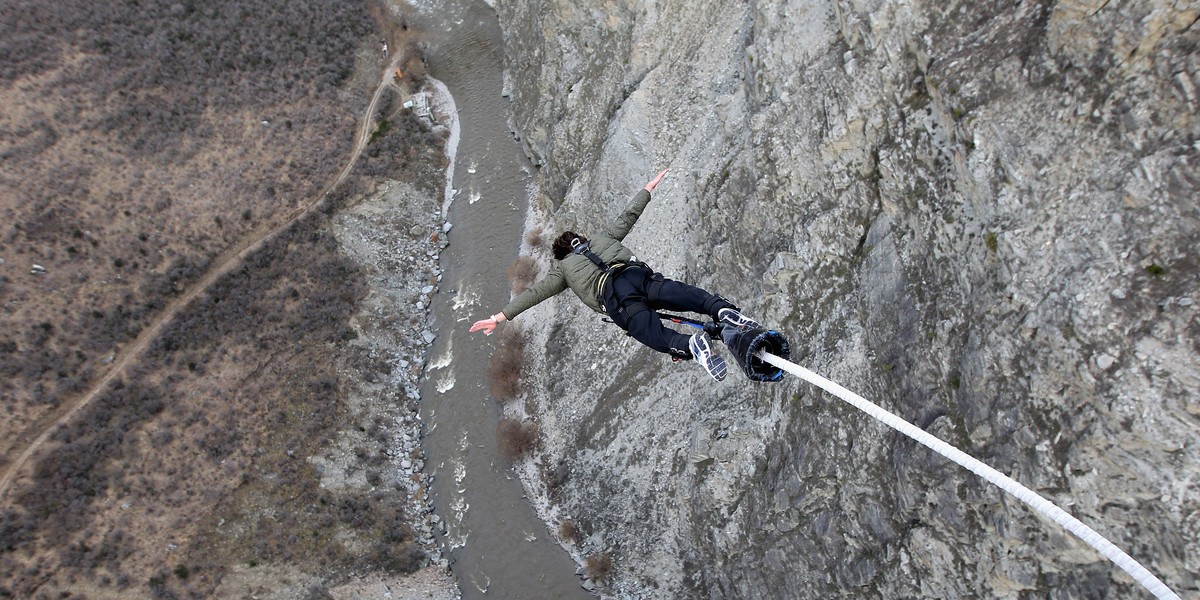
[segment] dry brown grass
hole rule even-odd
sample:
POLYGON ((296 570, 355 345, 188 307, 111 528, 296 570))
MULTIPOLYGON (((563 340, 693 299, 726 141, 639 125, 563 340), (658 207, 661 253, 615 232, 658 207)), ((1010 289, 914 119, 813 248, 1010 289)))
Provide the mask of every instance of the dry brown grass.
POLYGON ((85 1, 69 0, 50 4, 20 1, 5 5, 12 13, 0 21, 0 88, 5 89, 5 110, 0 111, 0 258, 0 290, 7 308, 0 323, 0 390, 5 418, 0 420, 0 456, 7 456, 54 419, 54 410, 106 370, 108 357, 124 348, 167 303, 201 275, 216 256, 283 222, 291 211, 309 201, 334 176, 349 149, 354 125, 337 118, 348 110, 337 90, 352 65, 359 36, 371 37, 370 22, 359 9, 330 0, 300 0, 279 12, 247 3, 220 0, 184 16, 165 3, 143 6, 118 4, 101 11, 85 1), (229 40, 245 30, 257 31, 253 39, 229 40), (29 273, 34 263, 46 267, 44 274, 29 273), (187 39, 188 52, 173 49, 187 39))
MULTIPOLYGON (((280 12, 241 2, 180 18, 181 3, 98 11, 70 0, 55 4, 18 1, 10 8, 42 16, 0 22, 0 86, 11 92, 0 115, 0 258, 0 293, 13 309, 0 316, 0 392, 6 417, 0 420, 0 462, 53 420, 54 410, 85 388, 134 337, 221 255, 277 227, 332 180, 348 156, 356 122, 344 116, 365 106, 363 90, 341 89, 360 43, 377 43, 361 7, 325 0, 297 0, 280 12), (243 30, 258 31, 263 45, 208 43, 202 52, 155 54, 155 44, 182 34, 202 42, 243 30), (39 45, 17 50, 46 54, 54 60, 25 59, 9 45, 34 38, 8 35, 15 23, 41 30, 39 45), (288 41, 312 46, 305 53, 271 38, 281 27, 313 32, 288 41), (171 60, 204 60, 206 52, 228 52, 196 70, 171 60), (210 21, 240 18, 238 28, 210 21), (46 266, 45 274, 29 274, 32 264, 46 266)), ((357 268, 340 257, 324 214, 313 214, 274 239, 178 313, 119 381, 57 431, 0 503, 0 597, 52 597, 59 591, 82 588, 102 597, 209 597, 224 571, 242 564, 288 564, 320 577, 340 571, 409 570, 422 558, 401 510, 403 498, 330 493, 319 488, 320 475, 302 458, 313 454, 349 417, 342 412, 340 374, 329 353, 345 351, 350 315, 364 290, 357 268)), ((397 169, 434 170, 441 140, 402 122, 374 145, 378 156, 404 146, 406 163, 369 156, 327 206, 334 206, 369 175, 411 178, 397 169)))
POLYGON ((510 266, 507 271, 511 290, 515 293, 522 293, 534 283, 540 273, 540 269, 535 259, 528 256, 519 256, 510 266))
MULTIPOLYGON (((212 574, 236 562, 299 562, 320 573, 335 568, 369 569, 374 565, 398 565, 393 556, 415 557, 396 509, 403 501, 338 496, 320 490, 318 473, 300 457, 312 455, 341 423, 339 374, 327 351, 345 342, 345 321, 362 291, 353 267, 332 254, 319 231, 301 229, 290 238, 305 241, 285 254, 271 251, 289 246, 287 238, 266 248, 247 273, 220 281, 194 310, 184 312, 123 383, 87 407, 37 459, 32 479, 13 488, 15 501, 5 516, 1 562, 14 577, 1 585, 21 595, 35 584, 54 589, 68 578, 95 571, 127 573, 138 586, 158 567, 161 549, 174 543, 189 570, 212 574), (364 554, 344 550, 342 539, 360 535, 367 541, 399 533, 387 547, 364 554), (262 514, 285 506, 293 518, 262 521, 262 514), (41 566, 41 577, 27 578, 31 563, 41 566), (310 533, 337 530, 342 540, 310 533), (250 536, 229 536, 238 530, 255 532, 250 536)), ((193 588, 203 596, 202 579, 159 578, 163 589, 193 588)))

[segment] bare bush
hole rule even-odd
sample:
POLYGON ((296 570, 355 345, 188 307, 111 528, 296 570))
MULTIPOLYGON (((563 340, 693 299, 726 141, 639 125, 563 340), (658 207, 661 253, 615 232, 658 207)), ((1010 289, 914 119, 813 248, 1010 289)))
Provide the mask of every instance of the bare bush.
POLYGON ((501 454, 511 461, 515 460, 533 450, 536 446, 539 434, 539 427, 533 422, 524 422, 512 417, 505 417, 499 424, 497 430, 497 441, 501 454))
POLYGON ((388 177, 433 188, 440 184, 447 162, 445 154, 442 150, 443 134, 435 133, 430 125, 410 111, 403 111, 380 122, 366 151, 355 168, 356 173, 371 178, 388 177))
MULTIPOLYGON (((110 364, 101 360, 132 338, 174 298, 205 272, 209 260, 267 221, 276 221, 316 193, 337 171, 353 133, 333 116, 343 114, 345 98, 332 99, 354 70, 357 47, 373 36, 370 21, 360 6, 335 0, 299 0, 282 4, 220 0, 206 2, 112 3, 99 10, 91 3, 68 0, 54 3, 14 0, 0 8, 0 88, 23 88, 4 105, 10 118, 1 129, 0 160, 5 166, 0 188, 0 256, 30 254, 54 274, 55 287, 5 315, 0 331, 22 345, 20 354, 0 353, 0 401, 15 409, 0 428, 0 437, 14 439, 19 422, 39 422, 51 408, 83 391, 110 364), (41 346, 23 343, 23 324, 49 320, 56 326, 41 346), (220 162, 212 157, 259 139, 263 146, 220 162), (260 128, 243 132, 245 118, 262 119, 260 128), (76 318, 79 299, 88 309, 76 318)), ((36 287, 0 276, 0 296, 23 297, 36 287)), ((421 146, 418 157, 437 155, 421 146)))
POLYGON ((528 256, 519 256, 507 270, 511 290, 515 293, 522 293, 536 280, 540 272, 536 260, 528 256))
POLYGON ((531 248, 538 249, 543 247, 545 243, 544 232, 544 227, 538 227, 526 233, 525 241, 531 248))
MULTIPOLYGON (((294 344, 300 338, 323 345, 336 344, 364 284, 352 263, 336 258, 335 241, 319 221, 306 221, 285 232, 247 259, 247 266, 213 283, 207 294, 179 312, 131 371, 82 410, 80 417, 55 430, 50 446, 34 458, 32 480, 14 491, 15 507, 0 514, 0 572, 13 572, 2 564, 14 552, 48 552, 58 560, 65 578, 102 567, 116 573, 143 542, 115 531, 100 544, 71 544, 71 535, 84 529, 105 510, 104 497, 134 493, 165 506, 178 507, 178 490, 201 486, 195 477, 206 467, 246 453, 248 445, 258 448, 254 461, 273 473, 269 489, 288 499, 303 499, 305 515, 271 527, 256 529, 255 547, 235 555, 237 559, 298 560, 313 564, 323 560, 355 569, 377 564, 406 570, 414 555, 402 547, 415 538, 402 513, 385 502, 340 503, 320 495, 319 480, 308 465, 283 451, 318 444, 337 424, 339 385, 324 350, 304 350, 294 344), (211 408, 193 400, 197 370, 221 370, 225 352, 236 353, 239 361, 268 361, 267 356, 287 353, 277 379, 293 383, 276 389, 272 381, 251 385, 235 378, 226 382, 240 387, 223 395, 229 400, 211 408), (333 528, 324 522, 339 519, 362 536, 387 540, 387 556, 332 555, 310 531, 333 528), (154 483, 157 469, 172 476, 165 484, 154 483), (152 446, 154 457, 168 457, 169 467, 147 457, 152 446)), ((133 577, 147 597, 180 587, 205 586, 188 562, 188 576, 159 577, 154 587, 141 575, 133 577)), ((36 324, 12 334, 14 348, 33 343, 59 329, 36 324)), ((0 576, 0 590, 11 589, 17 597, 29 597, 30 584, 0 576)), ((244 490, 262 485, 254 474, 225 469, 231 476, 241 475, 244 490)), ((81 318, 102 322, 111 315, 96 309, 81 318)), ((6 357, 9 345, 0 339, 0 357, 6 357)), ((246 527, 261 527, 255 518, 246 527)))
POLYGON ((576 545, 582 540, 583 536, 582 532, 577 524, 571 520, 565 520, 559 523, 558 531, 561 539, 576 545))
POLYGON ((585 577, 590 580, 595 581, 606 581, 611 574, 613 568, 613 564, 611 556, 607 551, 590 555, 586 558, 584 563, 585 577))
POLYGON ((376 562, 389 572, 410 574, 415 572, 424 566, 427 562, 427 555, 415 542, 409 541, 395 546, 384 544, 376 545, 376 562))
POLYGON ((510 328, 502 332, 496 349, 493 353, 489 363, 488 376, 491 394, 499 402, 504 403, 517 398, 521 391, 520 384, 524 359, 526 340, 519 332, 510 328))
POLYGON ((308 589, 303 596, 304 600, 334 600, 334 598, 325 586, 320 584, 313 584, 308 589))

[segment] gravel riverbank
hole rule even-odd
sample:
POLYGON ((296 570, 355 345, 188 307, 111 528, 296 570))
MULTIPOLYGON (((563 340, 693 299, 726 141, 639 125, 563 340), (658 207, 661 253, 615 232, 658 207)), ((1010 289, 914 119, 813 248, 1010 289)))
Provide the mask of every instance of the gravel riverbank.
MULTIPOLYGON (((399 182, 381 182, 372 193, 334 217, 334 228, 342 250, 365 272, 370 291, 350 323, 358 336, 341 370, 349 381, 354 382, 346 399, 347 409, 357 414, 358 428, 344 430, 333 449, 310 460, 322 474, 322 486, 331 488, 356 487, 368 492, 383 485, 405 490, 410 503, 404 508, 422 550, 430 556, 431 566, 413 576, 390 581, 380 578, 357 580, 329 592, 338 598, 387 597, 449 599, 461 596, 434 533, 445 526, 432 507, 421 439, 427 432, 418 411, 420 399, 419 382, 429 358, 429 349, 436 338, 429 309, 443 279, 438 256, 448 247, 451 224, 444 220, 443 201, 435 191, 399 182)), ((453 100, 441 82, 431 82, 435 128, 447 134, 450 163, 447 171, 451 173, 458 125, 453 100)))

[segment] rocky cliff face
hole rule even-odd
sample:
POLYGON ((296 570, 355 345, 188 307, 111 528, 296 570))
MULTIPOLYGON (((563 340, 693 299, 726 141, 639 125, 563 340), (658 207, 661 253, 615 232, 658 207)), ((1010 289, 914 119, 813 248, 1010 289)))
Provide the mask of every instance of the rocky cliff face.
MULTIPOLYGON (((1198 135, 1200 12, 1178 2, 1031 1, 1016 3, 862 0, 667 2, 535 0, 497 3, 506 37, 514 127, 541 170, 533 225, 594 227, 617 214, 628 198, 661 167, 673 169, 627 243, 661 272, 721 293, 788 335, 796 359, 1018 479, 1108 536, 1186 597, 1200 589, 1200 436, 1198 135)), ((1092 550, 983 481, 799 381, 752 385, 736 374, 716 385, 696 367, 650 353, 564 295, 517 319, 540 353, 526 375, 544 434, 542 456, 523 466, 528 487, 545 500, 547 521, 572 520, 585 532, 577 556, 608 551, 616 562, 607 593, 638 597, 1137 597, 1136 584, 1092 550)))

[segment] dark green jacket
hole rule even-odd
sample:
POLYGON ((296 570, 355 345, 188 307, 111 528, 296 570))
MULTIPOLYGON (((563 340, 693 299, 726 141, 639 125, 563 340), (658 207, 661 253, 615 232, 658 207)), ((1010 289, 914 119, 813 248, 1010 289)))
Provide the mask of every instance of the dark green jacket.
MULTIPOLYGON (((554 264, 547 275, 511 301, 502 311, 506 318, 510 320, 541 302, 569 288, 588 306, 595 311, 604 313, 598 297, 598 286, 602 271, 584 255, 572 253, 554 264)), ((632 252, 621 243, 631 230, 650 200, 650 192, 643 189, 636 194, 616 221, 595 237, 590 237, 590 249, 604 261, 610 263, 615 260, 627 261, 633 258, 632 252)), ((580 232, 583 236, 588 237, 587 232, 580 232)))

